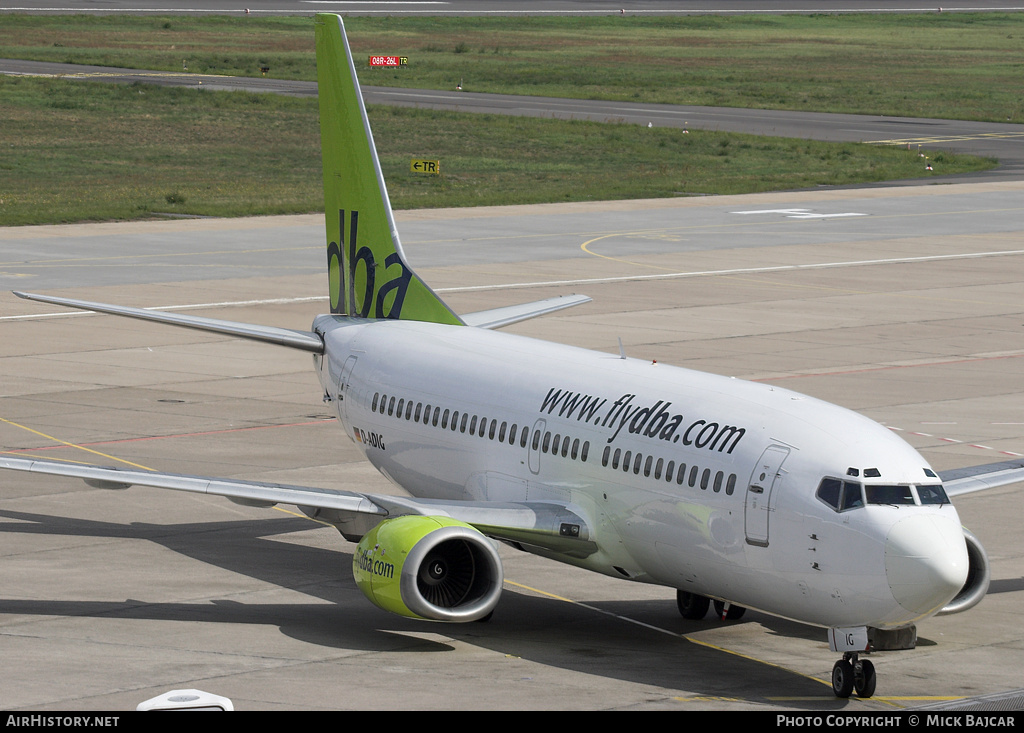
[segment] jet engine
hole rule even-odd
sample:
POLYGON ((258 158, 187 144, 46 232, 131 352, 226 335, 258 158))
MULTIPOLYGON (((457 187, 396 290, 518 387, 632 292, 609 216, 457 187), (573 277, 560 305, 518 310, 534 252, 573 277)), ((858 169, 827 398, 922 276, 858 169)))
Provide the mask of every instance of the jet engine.
POLYGON ((483 534, 469 525, 449 518, 410 515, 384 520, 362 538, 353 557, 353 573, 359 589, 378 607, 406 617, 453 622, 475 621, 488 615, 496 606, 502 589, 503 570, 495 547, 483 534))
POLYGON ((967 580, 959 593, 936 615, 942 615, 962 612, 972 608, 979 603, 986 594, 989 588, 991 576, 989 561, 986 552, 975 535, 964 527, 964 534, 969 560, 967 580))

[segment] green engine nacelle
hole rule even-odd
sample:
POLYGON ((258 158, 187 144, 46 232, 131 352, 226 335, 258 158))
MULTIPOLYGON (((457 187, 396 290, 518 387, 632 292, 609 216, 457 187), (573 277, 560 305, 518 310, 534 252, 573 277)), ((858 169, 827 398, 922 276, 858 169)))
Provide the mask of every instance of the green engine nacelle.
POLYGON ((502 589, 503 573, 500 559, 491 541, 471 526, 450 518, 409 515, 383 521, 361 539, 353 556, 353 573, 359 589, 378 607, 406 617, 453 622, 475 621, 489 614, 496 605, 502 589))

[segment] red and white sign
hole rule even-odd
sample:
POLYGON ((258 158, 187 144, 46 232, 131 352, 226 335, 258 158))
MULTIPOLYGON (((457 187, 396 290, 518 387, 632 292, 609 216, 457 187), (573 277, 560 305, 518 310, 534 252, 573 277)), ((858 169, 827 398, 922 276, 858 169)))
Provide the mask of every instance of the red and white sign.
POLYGON ((408 63, 408 58, 403 56, 376 55, 368 57, 368 65, 372 67, 394 67, 403 66, 408 63))

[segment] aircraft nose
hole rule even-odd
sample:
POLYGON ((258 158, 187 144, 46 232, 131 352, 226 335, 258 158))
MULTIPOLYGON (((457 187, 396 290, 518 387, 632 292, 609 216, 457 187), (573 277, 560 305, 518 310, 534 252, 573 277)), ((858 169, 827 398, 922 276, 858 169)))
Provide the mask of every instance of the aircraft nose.
POLYGON ((950 601, 966 582, 969 562, 963 531, 957 518, 926 514, 905 517, 892 526, 885 542, 885 563, 887 579, 893 596, 900 606, 913 613, 924 615, 940 609, 950 601))

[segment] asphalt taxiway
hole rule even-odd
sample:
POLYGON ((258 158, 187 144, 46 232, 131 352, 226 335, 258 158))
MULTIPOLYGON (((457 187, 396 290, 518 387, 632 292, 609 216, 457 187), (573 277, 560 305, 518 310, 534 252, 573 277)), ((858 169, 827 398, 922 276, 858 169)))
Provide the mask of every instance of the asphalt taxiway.
MULTIPOLYGON (((960 498, 957 511, 990 553, 993 581, 990 595, 972 611, 922 622, 916 650, 874 655, 879 681, 875 699, 836 701, 827 680, 834 660, 823 631, 750 611, 739 623, 685 621, 677 614, 673 591, 612 580, 504 548, 506 591, 491 622, 460 625, 417 623, 378 611, 355 588, 350 569, 353 547, 333 530, 281 509, 247 509, 221 499, 138 488, 118 492, 92 488, 79 481, 4 473, 0 480, 0 707, 6 710, 126 710, 169 689, 198 688, 229 697, 238 709, 597 709, 896 710, 1020 688, 1024 548, 1018 526, 1024 507, 1020 484, 960 498)), ((594 297, 591 304, 513 327, 519 333, 617 353, 620 337, 627 355, 778 384, 859 410, 903 435, 939 470, 1024 454, 1024 182, 1009 182, 706 198, 398 213, 405 248, 422 277, 462 312, 579 291, 594 297)), ((235 220, 200 220, 0 229, 0 449, 21 455, 378 492, 398 491, 362 460, 323 404, 308 354, 105 316, 68 313, 13 297, 13 288, 139 306, 191 307, 198 314, 302 329, 326 306, 321 216, 235 220)))

